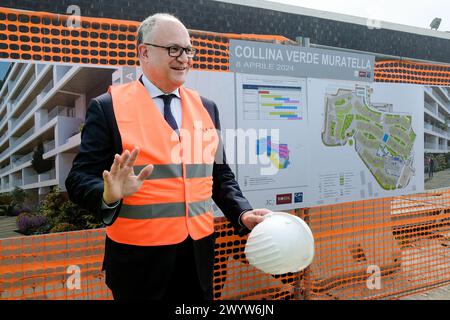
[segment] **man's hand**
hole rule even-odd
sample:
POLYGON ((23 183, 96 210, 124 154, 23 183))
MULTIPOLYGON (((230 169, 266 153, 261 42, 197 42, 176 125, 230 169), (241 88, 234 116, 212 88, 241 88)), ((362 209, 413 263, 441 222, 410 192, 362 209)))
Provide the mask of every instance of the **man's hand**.
POLYGON ((126 149, 121 155, 116 154, 112 165, 110 171, 105 170, 103 173, 104 185, 103 199, 106 204, 110 204, 118 201, 125 197, 133 194, 138 191, 144 180, 153 172, 153 165, 148 165, 142 169, 137 177, 134 173, 133 167, 140 150, 136 146, 131 153, 126 149))
POLYGON ((245 212, 241 217, 241 222, 250 230, 252 230, 256 225, 264 220, 264 215, 265 215, 272 212, 273 211, 264 208, 262 209, 255 209, 245 212))

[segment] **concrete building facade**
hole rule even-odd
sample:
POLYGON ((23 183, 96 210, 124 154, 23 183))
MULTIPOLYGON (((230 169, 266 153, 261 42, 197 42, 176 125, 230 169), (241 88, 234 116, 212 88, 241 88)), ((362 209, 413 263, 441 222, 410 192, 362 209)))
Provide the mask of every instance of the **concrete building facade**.
POLYGON ((58 186, 64 191, 64 181, 72 164, 73 159, 79 149, 80 139, 80 132, 85 116, 87 104, 94 97, 105 91, 111 83, 111 76, 114 69, 85 67, 73 65, 59 65, 16 62, 12 64, 0 92, 0 193, 9 192, 18 187, 27 190, 30 197, 46 194, 51 186, 58 186), (38 174, 32 164, 33 156, 40 143, 43 147, 44 152, 42 159, 52 161, 51 170, 38 174))
POLYGON ((424 149, 425 153, 445 153, 450 152, 450 87, 425 86, 424 95, 424 149))

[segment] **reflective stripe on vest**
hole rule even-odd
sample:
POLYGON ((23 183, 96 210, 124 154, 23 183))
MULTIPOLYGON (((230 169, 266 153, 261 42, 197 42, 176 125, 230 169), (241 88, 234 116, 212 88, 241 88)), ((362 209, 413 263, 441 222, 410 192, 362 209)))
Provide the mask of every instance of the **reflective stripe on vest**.
POLYGON ((194 91, 181 87, 180 94, 183 113, 179 137, 169 126, 144 87, 139 81, 126 84, 110 87, 115 117, 121 137, 123 150, 132 150, 136 145, 141 149, 133 168, 136 175, 148 164, 152 164, 154 168, 151 174, 143 183, 140 189, 132 195, 124 198, 117 218, 114 223, 106 228, 107 235, 114 241, 127 244, 148 246, 173 244, 181 242, 189 235, 195 240, 205 237, 214 232, 214 224, 212 208, 212 175, 214 159, 219 140, 213 121, 201 102, 200 96, 194 91))
MULTIPOLYGON (((182 164, 167 164, 165 165, 152 165, 154 166, 152 174, 146 180, 162 179, 173 178, 177 178, 182 177, 182 164)), ((186 178, 196 178, 207 177, 212 175, 213 165, 209 164, 186 164, 186 178)), ((134 166, 133 168, 136 175, 140 174, 138 173, 147 165, 141 165, 139 166, 134 166)))
MULTIPOLYGON (((122 205, 122 209, 120 213, 120 217, 130 219, 151 219, 162 218, 185 217, 185 208, 186 204, 183 202, 179 202, 177 203, 165 203, 145 205, 122 205)), ((211 198, 205 201, 191 202, 188 207, 189 209, 188 216, 191 217, 198 216, 211 211, 212 202, 211 198)))

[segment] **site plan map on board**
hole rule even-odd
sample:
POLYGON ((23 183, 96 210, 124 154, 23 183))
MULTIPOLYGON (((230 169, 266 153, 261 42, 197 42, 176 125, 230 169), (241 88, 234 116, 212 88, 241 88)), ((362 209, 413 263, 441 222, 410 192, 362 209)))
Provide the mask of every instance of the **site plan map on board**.
POLYGON ((328 147, 342 146, 349 144, 354 147, 357 153, 381 187, 386 190, 393 190, 403 188, 408 185, 414 173, 414 165, 413 147, 416 136, 412 128, 412 117, 408 114, 396 114, 392 112, 392 105, 387 104, 374 107, 370 102, 371 87, 356 85, 354 90, 338 89, 335 94, 328 93, 325 97, 325 121, 322 136, 322 142, 328 147))

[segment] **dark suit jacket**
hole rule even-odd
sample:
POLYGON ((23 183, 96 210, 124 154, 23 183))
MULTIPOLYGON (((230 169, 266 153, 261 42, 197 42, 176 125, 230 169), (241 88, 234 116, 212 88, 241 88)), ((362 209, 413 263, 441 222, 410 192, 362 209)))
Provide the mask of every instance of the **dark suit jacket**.
MULTIPOLYGON (((85 125, 82 129, 80 151, 73 161, 73 165, 65 182, 68 193, 71 200, 101 218, 106 225, 111 225, 117 217, 120 207, 121 201, 117 210, 102 210, 103 181, 102 174, 103 170, 110 170, 115 154, 121 154, 123 150, 120 133, 116 122, 110 93, 105 93, 93 99, 87 109, 85 125)), ((239 215, 244 211, 252 209, 251 205, 243 195, 232 171, 226 162, 223 148, 217 153, 223 156, 223 161, 219 162, 217 156, 213 168, 213 177, 212 198, 238 232, 242 235, 250 231, 246 228, 240 226, 238 222, 239 215)), ((202 103, 210 115, 217 129, 220 129, 219 113, 217 107, 213 101, 201 97, 202 103)), ((214 253, 210 243, 205 247, 195 248, 198 265, 202 265, 202 261, 211 261, 211 257, 214 253)), ((112 256, 117 255, 118 250, 111 245, 111 241, 106 241, 104 267, 107 268, 112 256)), ((135 250, 133 254, 139 255, 139 250, 135 250)), ((121 250, 129 254, 131 250, 121 250)), ((116 247, 121 244, 114 243, 116 247)))

